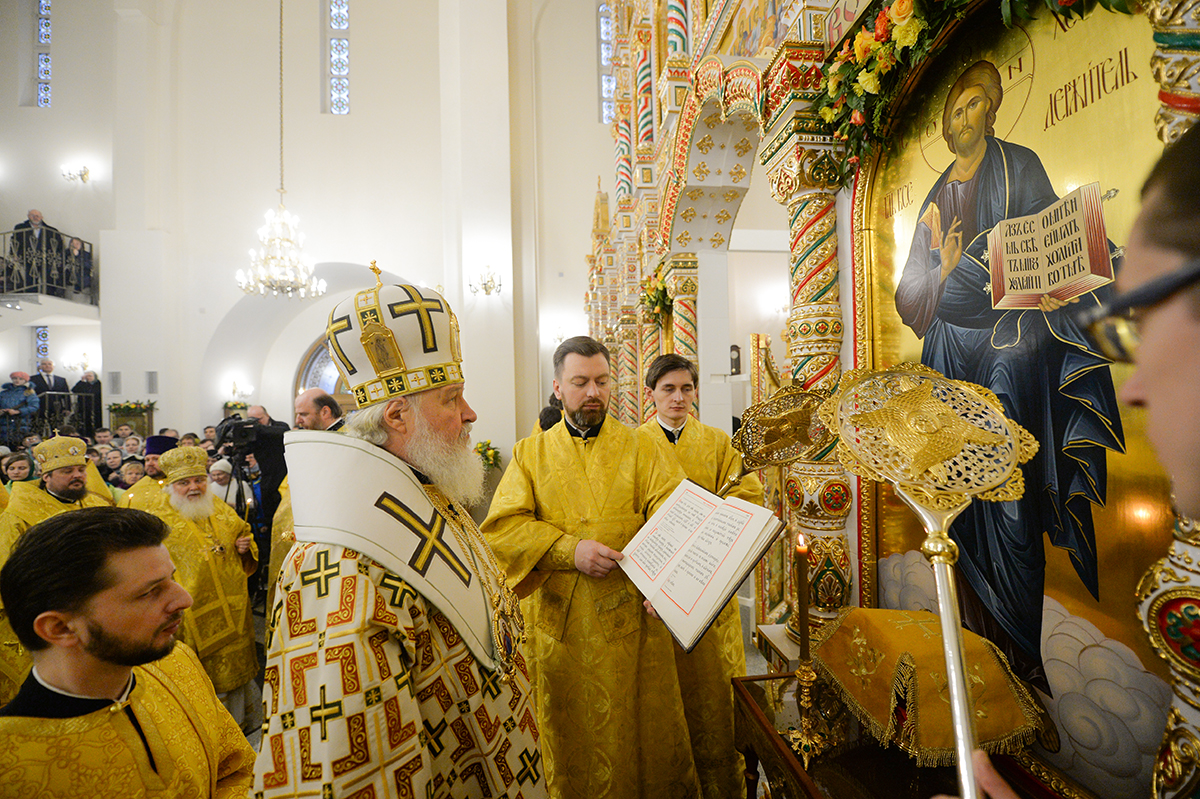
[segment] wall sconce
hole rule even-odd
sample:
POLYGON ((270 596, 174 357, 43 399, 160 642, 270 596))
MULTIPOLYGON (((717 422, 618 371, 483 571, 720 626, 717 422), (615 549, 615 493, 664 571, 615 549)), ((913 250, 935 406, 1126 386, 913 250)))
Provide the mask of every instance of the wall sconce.
POLYGON ((502 287, 500 278, 496 275, 488 267, 482 275, 468 283, 469 288, 474 295, 482 292, 487 296, 500 293, 502 287))
POLYGON ((85 352, 81 354, 78 360, 72 360, 63 364, 67 371, 76 372, 83 372, 90 369, 89 355, 85 352))
POLYGON ((254 390, 253 386, 244 385, 240 389, 236 381, 233 381, 231 387, 231 394, 234 401, 244 402, 253 395, 254 390))
POLYGON ((83 183, 87 183, 89 179, 90 171, 86 164, 74 169, 66 165, 61 166, 63 178, 70 182, 77 180, 83 183))

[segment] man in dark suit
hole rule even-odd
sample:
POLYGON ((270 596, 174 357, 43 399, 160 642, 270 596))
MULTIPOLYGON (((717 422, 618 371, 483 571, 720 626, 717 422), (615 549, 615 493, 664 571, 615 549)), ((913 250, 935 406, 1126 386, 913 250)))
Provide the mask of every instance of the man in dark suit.
POLYGON ((18 273, 13 276, 13 289, 34 292, 41 286, 43 277, 47 283, 61 283, 64 253, 63 239, 57 228, 45 224, 41 212, 32 208, 27 214, 27 220, 14 226, 10 250, 18 265, 18 273))
POLYGON ((54 368, 54 360, 47 358, 41 358, 38 363, 38 372, 31 378, 30 382, 40 399, 39 422, 44 424, 49 420, 51 427, 57 426, 56 421, 61 410, 70 410, 69 398, 63 396, 55 396, 60 393, 65 395, 70 391, 65 378, 53 374, 54 368), (47 392, 52 392, 50 396, 45 396, 47 392))

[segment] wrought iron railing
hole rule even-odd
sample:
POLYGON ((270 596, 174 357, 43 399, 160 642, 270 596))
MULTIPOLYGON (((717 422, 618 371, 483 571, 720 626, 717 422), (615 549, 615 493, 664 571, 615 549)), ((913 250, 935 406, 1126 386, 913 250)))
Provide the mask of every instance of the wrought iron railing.
POLYGON ((93 255, 93 243, 44 226, 36 237, 31 229, 17 229, 0 233, 0 294, 41 294, 58 297, 90 305, 98 305, 99 287, 97 267, 93 255))

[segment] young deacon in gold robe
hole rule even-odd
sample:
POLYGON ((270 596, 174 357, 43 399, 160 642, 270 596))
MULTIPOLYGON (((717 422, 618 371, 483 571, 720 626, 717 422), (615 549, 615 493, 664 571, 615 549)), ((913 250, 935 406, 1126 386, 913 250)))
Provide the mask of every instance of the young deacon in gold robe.
POLYGON ((160 462, 166 484, 147 511, 160 518, 172 530, 165 543, 178 571, 178 580, 193 598, 194 605, 184 613, 180 639, 194 648, 220 699, 247 732, 257 731, 262 721, 257 686, 248 686, 258 671, 247 579, 257 566, 257 552, 249 526, 229 505, 215 499, 208 490, 207 453, 199 447, 179 447, 163 452, 160 462))
MULTIPOLYGON (((744 764, 733 743, 734 704, 731 679, 746 674, 745 656, 740 613, 736 598, 732 598, 690 654, 675 646, 675 658, 695 761, 704 796, 716 799, 744 796, 744 764)), ((639 428, 639 432, 680 462, 689 480, 710 491, 717 492, 731 475, 740 473, 741 459, 726 433, 688 416, 697 394, 698 371, 694 364, 676 353, 658 357, 651 363, 645 378, 645 395, 654 402, 657 415, 639 428)), ((729 493, 754 504, 762 504, 763 488, 757 476, 749 473, 729 493)))
POLYGON ((598 341, 582 336, 565 340, 555 353, 555 393, 563 400, 564 420, 543 433, 520 441, 494 497, 483 530, 520 596, 529 627, 529 651, 550 794, 554 797, 697 797, 699 790, 670 634, 662 623, 646 615, 640 594, 616 563, 623 548, 684 477, 677 463, 648 439, 607 416, 610 393, 609 353, 598 341))
POLYGON ((254 752, 217 698, 194 654, 185 646, 175 646, 175 635, 191 598, 171 577, 174 567, 163 541, 168 531, 160 520, 140 511, 98 507, 58 515, 31 528, 17 544, 0 575, 0 593, 22 643, 33 653, 34 667, 14 700, 0 711, 0 799, 88 797, 245 797, 250 787, 254 752))
POLYGON ((144 458, 145 474, 127 490, 118 503, 119 507, 149 510, 160 501, 163 487, 166 483, 160 463, 161 455, 177 447, 177 439, 169 436, 156 436, 147 436, 145 443, 144 458))
MULTIPOLYGON (((0 567, 4 563, 17 540, 30 527, 46 519, 68 511, 108 504, 87 490, 87 474, 86 443, 81 439, 57 436, 37 445, 32 452, 42 474, 37 482, 21 482, 13 484, 9 505, 0 516, 0 567)), ((6 609, 0 603, 0 704, 10 701, 28 672, 32 663, 29 653, 17 638, 9 623, 6 609)))

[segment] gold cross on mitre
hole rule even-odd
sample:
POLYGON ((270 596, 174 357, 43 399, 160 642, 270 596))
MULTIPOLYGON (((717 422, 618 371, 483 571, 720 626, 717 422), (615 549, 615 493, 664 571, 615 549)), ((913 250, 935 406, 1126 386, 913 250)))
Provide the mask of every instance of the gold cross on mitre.
POLYGON ((381 276, 381 270, 377 266, 375 260, 372 260, 369 269, 375 274, 377 283, 375 288, 379 289, 382 285, 381 276))

